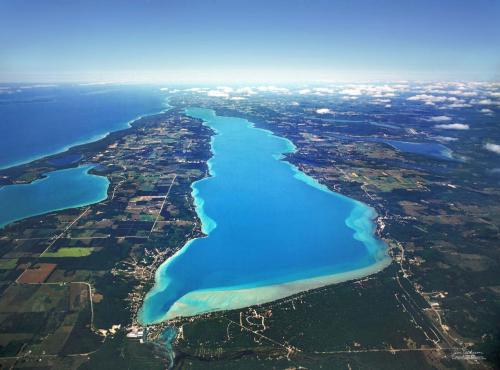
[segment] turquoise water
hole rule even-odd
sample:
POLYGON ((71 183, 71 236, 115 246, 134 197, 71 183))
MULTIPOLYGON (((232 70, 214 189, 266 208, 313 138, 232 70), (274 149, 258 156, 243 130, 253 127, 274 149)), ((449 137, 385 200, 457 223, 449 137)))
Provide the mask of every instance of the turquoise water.
POLYGON ((29 184, 10 185, 0 188, 0 228, 15 221, 29 217, 43 214, 58 210, 77 207, 95 203, 106 199, 109 182, 106 177, 94 175, 87 173, 94 165, 84 165, 75 168, 60 170, 46 173, 44 178, 35 181, 29 184))
POLYGON ((243 307, 274 300, 300 291, 372 273, 388 264, 385 244, 374 237, 374 211, 364 204, 332 192, 281 159, 283 153, 295 150, 291 142, 255 127, 244 119, 217 116, 211 109, 190 108, 186 111, 189 116, 201 119, 218 133, 212 139, 213 156, 209 162, 211 177, 195 182, 192 187, 198 214, 203 222, 203 231, 209 236, 192 240, 157 270, 155 287, 148 294, 140 313, 142 323, 152 323, 179 316, 188 316, 210 311, 243 307))

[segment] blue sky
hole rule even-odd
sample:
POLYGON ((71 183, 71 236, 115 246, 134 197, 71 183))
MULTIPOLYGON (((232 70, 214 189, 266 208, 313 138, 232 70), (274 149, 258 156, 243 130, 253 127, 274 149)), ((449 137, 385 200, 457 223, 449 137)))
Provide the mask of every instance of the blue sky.
POLYGON ((0 82, 27 81, 38 82, 114 80, 206 82, 249 81, 265 82, 330 80, 334 81, 419 79, 428 80, 499 80, 500 73, 500 0, 271 0, 122 0, 118 1, 94 0, 0 0, 0 82))

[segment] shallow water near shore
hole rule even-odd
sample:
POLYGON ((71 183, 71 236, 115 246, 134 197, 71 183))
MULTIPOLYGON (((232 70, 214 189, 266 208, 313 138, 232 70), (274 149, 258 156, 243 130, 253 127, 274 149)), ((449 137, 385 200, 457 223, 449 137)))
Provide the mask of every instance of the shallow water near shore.
POLYGON ((192 240, 157 270, 155 287, 148 294, 139 315, 140 321, 146 325, 182 316, 190 316, 212 311, 232 309, 268 302, 300 292, 329 284, 365 276, 380 270, 390 263, 385 243, 375 237, 374 210, 362 203, 331 191, 282 159, 283 154, 296 150, 290 141, 273 135, 268 131, 256 128, 245 119, 218 116, 210 109, 190 108, 185 112, 191 117, 201 119, 216 132, 212 142, 213 156, 209 162, 211 176, 192 184, 196 208, 207 237, 192 240))
POLYGON ((27 184, 8 185, 0 188, 0 228, 18 220, 59 210, 83 206, 99 202, 106 199, 109 183, 108 178, 87 173, 95 166, 91 165, 84 165, 79 167, 55 171, 44 174, 44 177, 27 184))

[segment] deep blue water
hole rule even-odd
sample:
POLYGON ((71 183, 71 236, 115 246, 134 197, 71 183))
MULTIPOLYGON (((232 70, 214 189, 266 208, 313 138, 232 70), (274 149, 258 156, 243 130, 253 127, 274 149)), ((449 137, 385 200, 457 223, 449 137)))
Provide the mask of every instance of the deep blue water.
POLYGON ((446 160, 450 160, 454 159, 452 155, 452 151, 448 148, 440 143, 424 142, 410 142, 390 140, 385 140, 381 139, 379 140, 372 140, 385 143, 400 151, 410 153, 424 155, 446 160))
POLYGON ((63 166, 75 163, 79 161, 83 156, 80 154, 68 154, 61 157, 58 157, 49 161, 49 163, 58 166, 63 166))
POLYGON ((342 140, 355 141, 378 142, 386 144, 402 152, 423 155, 445 160, 457 160, 453 155, 452 150, 442 144, 434 142, 412 142, 393 140, 383 138, 371 137, 350 136, 346 135, 337 134, 334 136, 342 140))
POLYGON ((85 165, 74 168, 55 171, 47 173, 44 177, 29 184, 10 185, 0 188, 0 228, 17 220, 58 210, 82 206, 98 202, 106 199, 109 183, 108 178, 87 173, 94 166, 90 165, 85 165))
POLYGON ((125 128, 128 122, 140 116, 161 111, 165 108, 165 94, 160 91, 158 87, 119 85, 99 85, 87 86, 65 85, 57 87, 27 88, 18 85, 8 93, 0 94, 0 169, 62 151, 76 144, 92 141, 110 132, 125 128))
POLYGON ((194 108, 186 110, 189 116, 202 119, 217 132, 212 141, 213 158, 209 161, 211 177, 196 182, 193 187, 197 211, 203 223, 203 229, 209 237, 196 239, 188 244, 178 253, 161 266, 157 272, 155 288, 148 294, 139 317, 146 324, 175 316, 170 310, 177 303, 176 314, 184 315, 240 306, 259 302, 258 296, 254 301, 247 293, 242 299, 233 297, 231 289, 262 287, 345 272, 368 267, 387 258, 384 243, 374 237, 373 210, 362 203, 329 191, 281 159, 282 154, 294 150, 290 141, 272 135, 267 131, 253 128, 248 121, 237 118, 216 116, 212 110, 194 108), (217 303, 193 299, 193 293, 228 289, 227 299, 217 303))

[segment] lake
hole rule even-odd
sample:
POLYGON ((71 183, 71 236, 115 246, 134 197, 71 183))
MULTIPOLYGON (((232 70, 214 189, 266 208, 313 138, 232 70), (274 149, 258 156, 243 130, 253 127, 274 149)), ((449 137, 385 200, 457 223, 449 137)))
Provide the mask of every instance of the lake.
POLYGON ((166 108, 166 95, 158 87, 130 85, 67 85, 43 87, 33 87, 18 85, 10 87, 10 94, 0 94, 0 169, 28 162, 52 154, 59 153, 75 145, 93 141, 103 137, 108 133, 128 127, 129 123, 140 116, 160 112, 166 108))
POLYGON ((210 109, 191 108, 186 111, 189 116, 202 120, 217 133, 212 138, 212 157, 209 162, 210 176, 192 184, 192 190, 197 212, 202 222, 202 228, 207 237, 192 240, 157 270, 155 287, 148 294, 139 315, 140 321, 146 324, 158 322, 181 316, 190 316, 212 311, 232 309, 268 302, 303 291, 338 282, 361 277, 377 272, 390 264, 385 243, 375 237, 374 210, 362 203, 329 190, 282 159, 284 153, 296 150, 290 141, 273 135, 268 131, 256 128, 248 120, 232 117, 219 117, 210 109))
POLYGON ((59 210, 83 206, 99 202, 106 199, 109 183, 108 178, 87 173, 92 169, 94 165, 83 165, 78 167, 45 173, 43 178, 34 181, 28 184, 18 184, 5 186, 0 189, 0 228, 15 221, 59 210))

